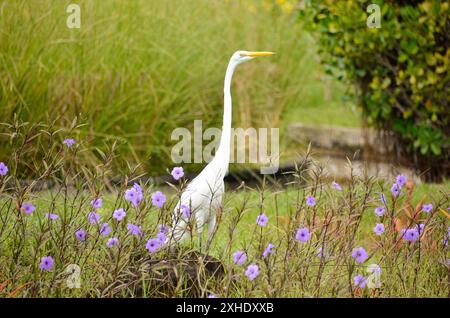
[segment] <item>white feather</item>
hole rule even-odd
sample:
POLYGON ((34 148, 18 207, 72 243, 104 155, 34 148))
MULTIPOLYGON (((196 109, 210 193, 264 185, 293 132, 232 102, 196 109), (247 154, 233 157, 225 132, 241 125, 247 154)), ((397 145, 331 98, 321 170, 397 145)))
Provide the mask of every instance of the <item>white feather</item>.
MULTIPOLYGON (((195 221, 198 233, 202 233, 204 225, 208 226, 208 243, 211 240, 215 229, 217 211, 221 209, 223 200, 224 188, 224 183, 223 179, 227 173, 230 159, 231 126, 232 116, 232 104, 230 88, 232 76, 237 65, 243 62, 253 59, 251 52, 245 51, 237 51, 232 56, 230 60, 226 71, 224 83, 224 108, 222 132, 219 146, 213 159, 201 172, 198 176, 191 181, 181 195, 180 200, 175 207, 172 220, 172 229, 171 242, 180 242, 189 236, 191 229, 188 228, 189 221, 183 216, 180 210, 180 206, 184 205, 190 208, 191 212, 191 218, 195 221)), ((269 52, 260 52, 263 53, 271 53, 269 52)))

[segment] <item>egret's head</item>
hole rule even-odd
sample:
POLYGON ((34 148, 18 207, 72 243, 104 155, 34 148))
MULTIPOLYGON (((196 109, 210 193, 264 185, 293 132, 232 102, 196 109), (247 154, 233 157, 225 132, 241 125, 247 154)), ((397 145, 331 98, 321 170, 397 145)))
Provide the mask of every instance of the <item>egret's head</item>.
POLYGON ((237 64, 239 64, 253 59, 257 57, 264 56, 269 56, 275 54, 274 52, 260 51, 237 51, 232 55, 232 60, 237 64))

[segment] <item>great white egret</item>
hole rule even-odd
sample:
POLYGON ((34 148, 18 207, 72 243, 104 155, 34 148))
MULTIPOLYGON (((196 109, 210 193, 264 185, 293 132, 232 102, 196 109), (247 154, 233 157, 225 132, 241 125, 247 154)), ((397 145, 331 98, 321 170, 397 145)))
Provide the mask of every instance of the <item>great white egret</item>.
POLYGON ((224 190, 224 183, 223 179, 228 171, 230 156, 231 128, 232 116, 232 101, 230 88, 232 76, 237 66, 242 63, 253 59, 257 57, 273 55, 273 52, 260 52, 236 51, 232 56, 230 60, 225 74, 224 85, 224 105, 223 122, 220 143, 213 159, 201 172, 201 173, 190 182, 182 193, 173 213, 171 241, 177 243, 181 241, 190 235, 191 231, 188 227, 190 218, 195 222, 200 238, 205 224, 208 228, 208 237, 207 246, 209 246, 215 229, 217 211, 221 208, 224 190))

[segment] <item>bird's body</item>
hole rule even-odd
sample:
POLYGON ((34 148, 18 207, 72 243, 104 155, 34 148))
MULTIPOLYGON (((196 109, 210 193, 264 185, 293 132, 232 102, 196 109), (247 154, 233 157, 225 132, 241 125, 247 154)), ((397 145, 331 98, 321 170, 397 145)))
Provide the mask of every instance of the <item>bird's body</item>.
POLYGON ((216 221, 216 217, 217 211, 221 209, 224 190, 224 183, 222 173, 216 173, 216 165, 211 165, 212 161, 200 174, 189 183, 181 195, 180 200, 175 208, 173 218, 173 224, 176 224, 173 228, 175 241, 180 241, 188 237, 191 231, 188 227, 189 222, 187 218, 183 216, 180 210, 183 205, 189 208, 192 219, 195 223, 198 233, 202 233, 203 228, 206 224, 208 228, 208 238, 212 236, 216 221))
POLYGON ((202 170, 200 174, 189 183, 182 193, 179 201, 175 207, 172 222, 172 241, 177 243, 189 236, 192 229, 188 228, 191 223, 195 223, 197 228, 197 233, 202 233, 204 225, 208 226, 208 242, 209 244, 215 230, 217 212, 221 210, 224 192, 224 178, 227 173, 230 159, 231 133, 232 106, 231 93, 230 89, 232 76, 237 65, 258 56, 264 56, 274 54, 270 52, 259 52, 237 51, 232 56, 230 60, 226 71, 224 83, 224 106, 223 123, 220 142, 219 146, 212 161, 202 170), (187 207, 190 212, 190 216, 183 215, 182 210, 187 207))

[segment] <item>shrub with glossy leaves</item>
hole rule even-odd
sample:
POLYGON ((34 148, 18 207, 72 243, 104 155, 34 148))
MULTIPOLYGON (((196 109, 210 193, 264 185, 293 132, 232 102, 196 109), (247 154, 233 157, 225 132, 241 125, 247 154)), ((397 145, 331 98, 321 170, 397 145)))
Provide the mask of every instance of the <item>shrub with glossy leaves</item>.
POLYGON ((450 75, 449 71, 450 53, 450 4, 446 1, 429 0, 425 1, 376 1, 356 0, 342 1, 318 0, 306 2, 304 9, 300 11, 309 28, 315 31, 321 47, 320 53, 327 72, 342 80, 355 84, 357 98, 368 124, 380 129, 395 144, 396 152, 403 162, 411 163, 417 170, 429 170, 428 177, 434 178, 449 174, 450 122, 450 75), (381 19, 380 28, 368 28, 367 21, 373 12, 366 12, 371 3, 379 4, 381 19))

